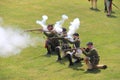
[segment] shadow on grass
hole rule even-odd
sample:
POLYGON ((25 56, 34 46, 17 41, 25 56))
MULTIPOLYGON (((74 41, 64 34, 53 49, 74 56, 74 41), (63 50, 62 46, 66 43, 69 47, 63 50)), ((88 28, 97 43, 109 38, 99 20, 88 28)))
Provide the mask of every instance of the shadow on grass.
MULTIPOLYGON (((80 71, 79 70, 83 71, 85 70, 80 67, 84 66, 80 63, 74 63, 74 65, 72 66, 67 66, 70 68, 74 70, 80 71)), ((64 63, 69 61, 68 60, 66 57, 63 57, 62 60, 58 61, 57 62, 64 65, 66 64, 64 63)))
POLYGON ((80 67, 84 66, 80 63, 76 63, 72 66, 70 66, 68 67, 74 70, 79 71, 79 70, 83 71, 85 70, 80 67))
POLYGON ((101 72, 101 70, 97 69, 92 70, 94 71, 86 71, 83 73, 88 74, 89 73, 96 74, 101 72))
POLYGON ((32 58, 32 59, 36 59, 42 57, 49 57, 58 55, 54 52, 51 53, 53 54, 49 54, 39 55, 37 56, 32 58))
POLYGON ((113 11, 110 13, 114 14, 117 13, 113 11))
POLYGON ((44 66, 49 66, 55 64, 56 64, 56 62, 52 62, 46 65, 44 66))
POLYGON ((98 9, 91 8, 89 9, 96 12, 100 12, 102 10, 98 9))
POLYGON ((63 65, 65 65, 65 61, 66 62, 69 60, 65 57, 63 58, 61 58, 63 59, 59 61, 55 61, 63 65))
POLYGON ((44 55, 38 55, 40 56, 33 57, 32 60, 42 57, 46 56, 44 55))
POLYGON ((39 55, 30 59, 32 60, 37 59, 43 57, 51 57, 51 55, 39 55))
POLYGON ((64 70, 69 68, 63 68, 61 69, 60 69, 54 72, 59 72, 64 70))
POLYGON ((111 15, 106 17, 110 18, 117 18, 117 16, 113 15, 111 15))

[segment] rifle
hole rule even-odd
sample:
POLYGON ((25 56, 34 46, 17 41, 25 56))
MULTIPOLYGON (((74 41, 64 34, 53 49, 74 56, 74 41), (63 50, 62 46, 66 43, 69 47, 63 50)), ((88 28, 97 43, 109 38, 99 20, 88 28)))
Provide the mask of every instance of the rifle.
POLYGON ((71 52, 75 51, 74 54, 76 53, 76 49, 74 47, 72 50, 71 46, 69 49, 64 49, 64 52, 70 51, 71 52))
POLYGON ((29 30, 25 30, 25 32, 29 32, 36 31, 41 31, 42 33, 43 29, 27 29, 29 30))
POLYGON ((88 48, 83 48, 85 47, 81 48, 79 48, 83 51, 89 52, 91 50, 88 48))
POLYGON ((66 38, 63 37, 53 37, 50 39, 58 39, 61 40, 66 38))

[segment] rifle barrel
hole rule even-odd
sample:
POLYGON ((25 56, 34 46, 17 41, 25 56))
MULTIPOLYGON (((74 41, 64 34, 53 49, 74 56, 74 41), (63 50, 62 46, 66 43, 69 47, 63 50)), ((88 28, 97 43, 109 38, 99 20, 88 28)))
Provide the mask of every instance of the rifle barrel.
POLYGON ((29 30, 25 30, 25 32, 29 32, 36 31, 44 31, 41 29, 27 29, 29 30))

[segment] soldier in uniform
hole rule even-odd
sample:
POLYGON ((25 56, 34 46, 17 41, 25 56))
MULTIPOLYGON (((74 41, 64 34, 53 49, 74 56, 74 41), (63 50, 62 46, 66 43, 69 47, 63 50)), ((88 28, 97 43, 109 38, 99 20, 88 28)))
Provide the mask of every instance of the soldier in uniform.
POLYGON ((56 31, 54 30, 53 25, 48 25, 47 28, 47 30, 40 29, 36 29, 26 30, 26 32, 38 31, 42 31, 47 38, 46 42, 45 43, 45 47, 47 50, 47 55, 49 55, 53 52, 55 52, 57 47, 61 45, 60 44, 58 40, 52 37, 57 37, 58 35, 56 31))
POLYGON ((92 42, 88 42, 87 44, 87 48, 85 49, 82 48, 83 53, 86 57, 84 60, 88 67, 87 71, 91 71, 95 69, 105 69, 108 67, 105 65, 98 65, 99 63, 99 59, 100 61, 99 56, 97 50, 93 47, 93 43, 92 42))
POLYGON ((45 48, 47 48, 47 55, 49 55, 53 52, 55 51, 56 47, 60 45, 58 41, 59 40, 57 40, 52 37, 56 37, 57 36, 55 31, 53 29, 53 25, 48 25, 47 30, 48 28, 48 31, 44 31, 44 33, 47 37, 46 43, 45 44, 45 48))
POLYGON ((63 60, 62 59, 62 57, 65 57, 66 56, 65 51, 67 49, 70 47, 67 40, 64 38, 67 37, 67 32, 66 28, 62 28, 62 33, 56 37, 54 37, 55 40, 59 40, 60 46, 57 46, 56 49, 57 57, 58 55, 57 61, 63 60), (61 50, 63 52, 63 56, 61 57, 61 50))
POLYGON ((69 66, 71 66, 75 63, 80 63, 82 59, 83 60, 83 58, 81 58, 81 56, 82 52, 80 48, 80 43, 79 34, 78 33, 74 33, 73 36, 73 41, 69 40, 67 41, 72 44, 73 44, 73 48, 69 50, 66 50, 67 57, 69 61, 69 66), (73 59, 75 60, 73 64, 72 58, 73 59))

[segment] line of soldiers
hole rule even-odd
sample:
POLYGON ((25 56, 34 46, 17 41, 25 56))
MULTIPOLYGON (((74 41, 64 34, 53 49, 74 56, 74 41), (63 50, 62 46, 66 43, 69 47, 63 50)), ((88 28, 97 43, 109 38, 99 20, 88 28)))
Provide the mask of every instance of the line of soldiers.
POLYGON ((77 63, 81 61, 82 60, 84 59, 79 57, 81 56, 79 55, 83 52, 80 50, 80 42, 79 35, 78 33, 74 33, 73 35, 73 39, 71 41, 70 38, 67 37, 67 32, 66 28, 61 28, 63 29, 61 33, 59 34, 58 34, 53 30, 53 26, 52 25, 48 25, 48 28, 49 32, 44 32, 44 33, 47 37, 46 43, 45 46, 47 50, 47 55, 51 55, 53 51, 54 52, 58 55, 57 61, 61 61, 63 57, 67 57, 69 61, 69 66, 72 66, 73 65, 72 58, 76 59, 75 60, 75 63, 77 63), (70 46, 70 44, 73 44, 73 47, 70 46), (61 51, 63 54, 64 55, 61 55, 61 51))
MULTIPOLYGON (((91 71, 95 69, 105 69, 108 67, 105 65, 98 65, 99 63, 99 56, 97 50, 93 47, 93 43, 92 42, 88 42, 87 44, 87 48, 82 48, 80 47, 81 41, 80 43, 79 35, 78 33, 74 33, 72 37, 73 38, 70 38, 68 37, 66 28, 61 28, 63 29, 61 33, 58 34, 55 30, 54 32, 54 28, 53 25, 48 25, 47 27, 48 31, 43 31, 44 35, 46 35, 47 39, 45 45, 46 50, 47 48, 47 55, 50 56, 54 51, 57 55, 57 61, 61 61, 63 58, 67 58, 69 62, 69 66, 72 66, 77 63, 82 63, 80 62, 84 60, 88 67, 88 71, 91 71), (81 54, 83 54, 87 57, 84 58, 81 58, 81 54), (72 48, 71 45, 71 44, 73 44, 72 48)), ((36 29, 34 30, 28 30, 31 31, 41 31, 41 29, 36 29)))

